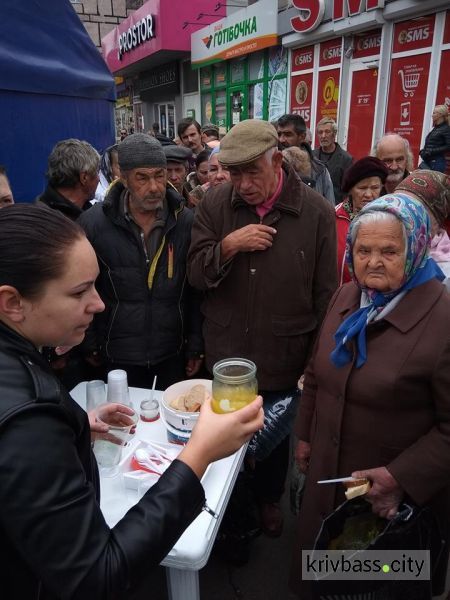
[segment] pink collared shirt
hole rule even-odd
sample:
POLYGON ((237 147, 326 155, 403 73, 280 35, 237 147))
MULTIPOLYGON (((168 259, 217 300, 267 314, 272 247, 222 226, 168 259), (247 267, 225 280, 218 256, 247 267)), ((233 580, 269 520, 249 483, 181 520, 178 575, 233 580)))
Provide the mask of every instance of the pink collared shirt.
POLYGON ((271 210, 274 204, 280 195, 283 186, 284 176, 283 169, 281 169, 278 184, 276 189, 273 195, 261 204, 256 207, 256 211, 261 220, 262 220, 265 215, 271 210))

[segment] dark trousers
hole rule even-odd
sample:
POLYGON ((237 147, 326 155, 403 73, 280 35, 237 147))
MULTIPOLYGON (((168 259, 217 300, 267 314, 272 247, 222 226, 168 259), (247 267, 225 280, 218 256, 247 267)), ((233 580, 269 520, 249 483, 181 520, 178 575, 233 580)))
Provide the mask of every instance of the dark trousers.
POLYGON ((289 464, 290 450, 290 438, 288 434, 282 441, 271 453, 266 459, 256 462, 253 474, 253 482, 255 498, 258 504, 279 502, 284 492, 284 488, 289 464))
POLYGON ((107 371, 115 369, 124 369, 127 373, 129 386, 133 387, 148 388, 152 387, 154 376, 157 375, 156 389, 160 390, 164 390, 174 383, 186 379, 184 355, 177 355, 157 364, 146 366, 130 365, 117 362, 111 362, 107 364, 107 371))

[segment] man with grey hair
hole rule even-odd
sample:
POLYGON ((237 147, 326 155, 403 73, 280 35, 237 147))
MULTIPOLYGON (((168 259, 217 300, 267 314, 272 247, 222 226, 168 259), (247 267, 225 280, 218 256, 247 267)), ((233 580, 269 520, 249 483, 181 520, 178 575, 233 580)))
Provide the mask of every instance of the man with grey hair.
POLYGON ((347 152, 336 142, 337 128, 336 122, 331 117, 324 117, 318 123, 316 129, 318 139, 320 147, 313 150, 313 155, 325 164, 330 174, 333 185, 335 199, 335 203, 338 204, 343 200, 343 194, 341 190, 342 180, 344 172, 350 167, 353 161, 353 157, 347 152))
POLYGON ((387 133, 381 137, 372 150, 371 155, 380 159, 389 168, 389 174, 382 190, 382 194, 389 194, 394 192, 398 184, 409 175, 409 173, 413 168, 413 155, 408 140, 396 133, 387 133))
POLYGON ((167 162, 167 171, 168 181, 184 199, 186 204, 189 205, 189 193, 186 187, 186 180, 189 170, 189 161, 192 157, 192 151, 188 148, 184 146, 178 146, 174 144, 163 146, 163 149, 167 162))
POLYGON ((211 372, 215 361, 232 356, 245 357, 257 363, 259 388, 267 415, 272 407, 284 414, 261 433, 252 448, 255 498, 259 504, 262 530, 273 538, 281 534, 282 516, 279 502, 283 492, 289 457, 289 433, 298 398, 297 383, 305 368, 311 345, 337 284, 336 262, 336 239, 334 210, 324 198, 300 182, 293 170, 282 159, 276 130, 270 123, 260 120, 245 120, 234 126, 221 141, 218 161, 228 169, 231 181, 211 188, 196 209, 188 260, 188 276, 192 285, 206 294, 203 306, 206 368, 211 372))
POLYGON ((167 160, 162 146, 155 138, 142 133, 128 135, 118 146, 118 161, 122 177, 110 186, 103 203, 99 203, 82 215, 79 220, 96 252, 99 261, 100 273, 96 286, 106 306, 105 311, 95 317, 93 327, 88 333, 85 349, 93 355, 96 351, 103 360, 107 370, 121 368, 127 371, 130 385, 147 388, 151 387, 154 376, 158 377, 158 388, 163 389, 175 382, 194 375, 201 367, 203 348, 199 295, 186 282, 186 259, 191 237, 193 213, 183 205, 182 198, 171 186, 167 186, 167 160))
POLYGON ((295 146, 307 152, 311 163, 311 174, 310 181, 316 191, 325 197, 334 207, 335 199, 333 184, 330 175, 324 163, 314 156, 310 145, 306 140, 307 130, 305 122, 302 116, 297 114, 290 113, 282 116, 278 119, 277 128, 279 143, 282 149, 286 149, 290 147, 295 146))
POLYGON ((48 159, 48 166, 46 175, 48 184, 44 192, 38 197, 37 201, 45 204, 49 207, 60 211, 72 220, 76 220, 81 215, 83 211, 91 207, 90 201, 94 198, 99 179, 100 155, 88 142, 75 139, 67 139, 57 143, 52 150, 48 159))

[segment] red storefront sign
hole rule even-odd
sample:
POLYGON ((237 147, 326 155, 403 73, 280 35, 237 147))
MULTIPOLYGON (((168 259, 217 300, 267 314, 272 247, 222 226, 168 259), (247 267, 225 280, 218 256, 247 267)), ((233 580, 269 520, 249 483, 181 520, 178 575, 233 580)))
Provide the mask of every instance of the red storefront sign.
POLYGON ((327 66, 341 63, 342 53, 342 38, 337 38, 320 43, 320 52, 319 67, 327 66))
POLYGON ((426 48, 432 46, 435 20, 435 15, 432 16, 419 18, 409 21, 397 23, 394 28, 394 34, 393 53, 415 50, 422 48, 426 48))
POLYGON ((448 50, 443 50, 441 56, 441 60, 439 77, 438 84, 436 101, 436 105, 445 104, 450 107, 450 80, 449 76, 450 70, 450 49, 448 50))
MULTIPOLYGON (((317 28, 323 20, 325 12, 325 0, 292 0, 292 5, 296 8, 302 11, 302 16, 296 16, 291 19, 291 24, 294 30, 303 33, 317 28)), ((333 8, 333 20, 338 20, 361 14, 362 12, 369 11, 384 7, 385 0, 332 0, 334 1, 327 0, 327 4, 332 4, 333 8)))
POLYGON ((311 127, 311 123, 313 80, 313 73, 305 73, 303 74, 293 76, 291 80, 291 108, 290 112, 301 115, 305 121, 307 127, 311 127))
POLYGON ((450 11, 447 11, 446 16, 445 26, 443 39, 443 43, 445 44, 450 43, 450 11))
POLYGON ((316 123, 324 117, 330 117, 337 121, 337 112, 339 93, 339 86, 340 68, 330 69, 319 72, 317 96, 317 108, 316 123))
POLYGON ((421 138, 428 82, 428 76, 430 61, 430 53, 393 59, 391 65, 391 74, 388 98, 389 102, 385 129, 400 134, 409 140, 415 159, 417 159, 421 138))
POLYGON ((361 35, 356 35, 353 44, 354 44, 353 59, 358 59, 369 56, 379 55, 380 51, 381 43, 381 29, 373 30, 374 31, 367 32, 361 35))
POLYGON ((371 142, 374 119, 378 72, 377 68, 356 71, 353 73, 350 104, 350 111, 348 132, 347 147, 348 152, 356 159, 369 155, 371 148, 371 142))
POLYGON ((308 46, 292 51, 292 61, 291 70, 292 72, 305 70, 314 68, 314 46, 308 46))

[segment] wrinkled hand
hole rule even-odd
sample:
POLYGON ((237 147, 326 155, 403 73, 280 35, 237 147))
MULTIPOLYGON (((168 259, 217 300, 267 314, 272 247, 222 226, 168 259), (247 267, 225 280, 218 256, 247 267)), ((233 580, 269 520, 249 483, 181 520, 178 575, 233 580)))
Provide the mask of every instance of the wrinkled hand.
POLYGON ((275 228, 260 224, 251 224, 234 231, 224 238, 221 245, 221 256, 224 263, 230 258, 239 252, 243 252, 264 251, 272 246, 274 236, 277 232, 275 228))
POLYGON ((201 367, 203 362, 203 358, 190 358, 189 360, 188 358, 186 365, 185 370, 187 377, 191 378, 192 377, 198 373, 201 367))
MULTIPOLYGON (((114 417, 113 423, 119 425, 129 425, 130 422, 129 417, 135 413, 134 409, 129 406, 116 403, 107 403, 101 405, 102 409, 114 417)), ((91 438, 95 439, 97 433, 102 434, 108 432, 108 425, 96 420, 98 407, 88 412, 88 416, 91 433, 91 438)), ((130 434, 134 434, 136 427, 135 425, 130 429, 130 434)))
POLYGON ((199 418, 194 428, 188 443, 178 458, 188 464, 200 479, 210 463, 230 455, 239 449, 245 442, 249 441, 255 432, 263 428, 264 424, 264 413, 262 407, 262 399, 259 395, 254 401, 247 406, 234 412, 225 414, 217 414, 212 411, 210 400, 203 403, 199 418))
POLYGON ((397 514, 399 505, 403 498, 404 494, 402 489, 386 467, 381 467, 372 469, 353 472, 351 477, 358 478, 367 478, 372 482, 372 486, 369 492, 363 497, 372 504, 372 511, 379 516, 384 518, 391 519, 397 514))
POLYGON ((311 447, 309 443, 303 440, 299 440, 295 449, 295 459, 300 471, 305 474, 307 472, 309 464, 309 460, 311 452, 311 447))

